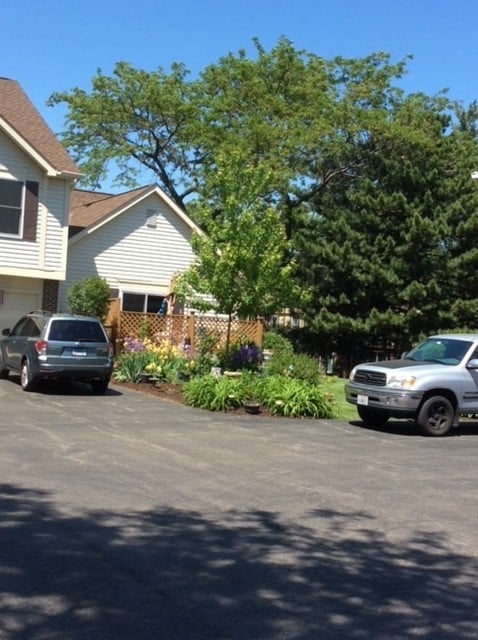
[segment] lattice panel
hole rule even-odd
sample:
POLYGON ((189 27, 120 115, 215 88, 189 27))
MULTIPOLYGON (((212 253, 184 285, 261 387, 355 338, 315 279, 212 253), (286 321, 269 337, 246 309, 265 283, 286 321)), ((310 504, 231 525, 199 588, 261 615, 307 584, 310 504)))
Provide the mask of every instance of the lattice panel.
POLYGON ((152 337, 158 340, 163 339, 168 339, 171 343, 176 345, 182 343, 188 336, 188 317, 180 315, 169 315, 159 316, 155 314, 147 314, 136 312, 123 312, 121 314, 121 339, 128 337, 138 337, 143 327, 148 326, 148 334, 152 337))
MULTIPOLYGON (((148 335, 157 340, 168 339, 172 344, 177 345, 183 343, 185 339, 189 339, 190 343, 194 344, 204 336, 214 337, 217 343, 225 345, 227 338, 228 322, 227 318, 212 316, 205 316, 193 315, 189 316, 179 315, 171 315, 159 316, 155 314, 148 314, 137 312, 128 312, 122 311, 120 315, 120 330, 117 334, 122 341, 127 337, 138 338, 142 329, 147 322, 148 330, 148 335)), ((254 342, 260 346, 262 342, 262 321, 247 321, 233 320, 231 324, 230 339, 231 344, 238 341, 254 342)))
MULTIPOLYGON (((243 321, 233 319, 231 323, 230 334, 230 343, 241 341, 254 342, 260 346, 262 342, 262 326, 259 321, 243 321)), ((217 335, 220 341, 225 343, 227 335, 228 325, 228 319, 214 316, 195 316, 196 336, 198 338, 205 334, 210 335, 217 335)))

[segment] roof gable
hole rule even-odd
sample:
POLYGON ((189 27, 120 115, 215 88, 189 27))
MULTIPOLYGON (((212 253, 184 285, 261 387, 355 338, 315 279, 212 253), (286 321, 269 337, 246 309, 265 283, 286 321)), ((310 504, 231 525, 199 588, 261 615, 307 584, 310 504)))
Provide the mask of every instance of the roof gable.
POLYGON ((64 148, 16 81, 5 78, 0 78, 0 127, 12 138, 17 142, 21 148, 50 174, 55 175, 61 174, 77 178, 81 175, 79 170, 64 148))
POLYGON ((158 195, 172 211, 194 232, 202 234, 201 229, 156 185, 148 185, 117 195, 74 189, 71 194, 69 223, 70 229, 70 236, 74 241, 90 233, 114 220, 117 216, 125 214, 141 201, 153 194, 158 195))

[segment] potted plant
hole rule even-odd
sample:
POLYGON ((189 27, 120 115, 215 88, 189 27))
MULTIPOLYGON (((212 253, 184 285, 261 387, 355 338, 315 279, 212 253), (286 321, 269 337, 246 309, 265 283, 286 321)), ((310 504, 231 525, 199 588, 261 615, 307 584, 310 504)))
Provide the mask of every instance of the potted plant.
POLYGON ((249 398, 244 401, 243 405, 246 412, 246 413, 253 414, 258 414, 260 411, 261 403, 257 400, 253 398, 249 398))

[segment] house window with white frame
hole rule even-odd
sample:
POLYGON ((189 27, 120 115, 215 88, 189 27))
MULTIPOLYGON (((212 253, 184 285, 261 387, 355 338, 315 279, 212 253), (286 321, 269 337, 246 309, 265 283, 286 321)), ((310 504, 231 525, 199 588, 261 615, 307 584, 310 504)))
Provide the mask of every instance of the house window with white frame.
POLYGON ((130 311, 148 313, 158 313, 160 310, 165 296, 159 296, 150 294, 136 293, 123 292, 122 299, 122 311, 130 311))
POLYGON ((7 235, 19 237, 22 235, 23 213, 23 203, 24 183, 14 180, 0 179, 0 235, 7 235))

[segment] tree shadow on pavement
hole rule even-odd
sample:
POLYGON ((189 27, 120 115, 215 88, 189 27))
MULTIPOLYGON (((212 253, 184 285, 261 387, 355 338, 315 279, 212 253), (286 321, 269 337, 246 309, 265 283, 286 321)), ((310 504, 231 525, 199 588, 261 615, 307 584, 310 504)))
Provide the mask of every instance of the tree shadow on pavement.
POLYGON ((282 519, 280 514, 264 511, 227 511, 216 516, 158 506, 154 511, 127 513, 104 512, 73 516, 58 512, 47 493, 3 484, 0 488, 0 636, 1 640, 104 639, 119 640, 268 639, 321 640, 325 639, 388 640, 420 637, 432 640, 469 639, 478 637, 476 598, 478 560, 450 551, 439 532, 419 531, 409 540, 389 539, 374 529, 374 517, 364 512, 340 513, 323 509, 305 514, 302 525, 282 519))

